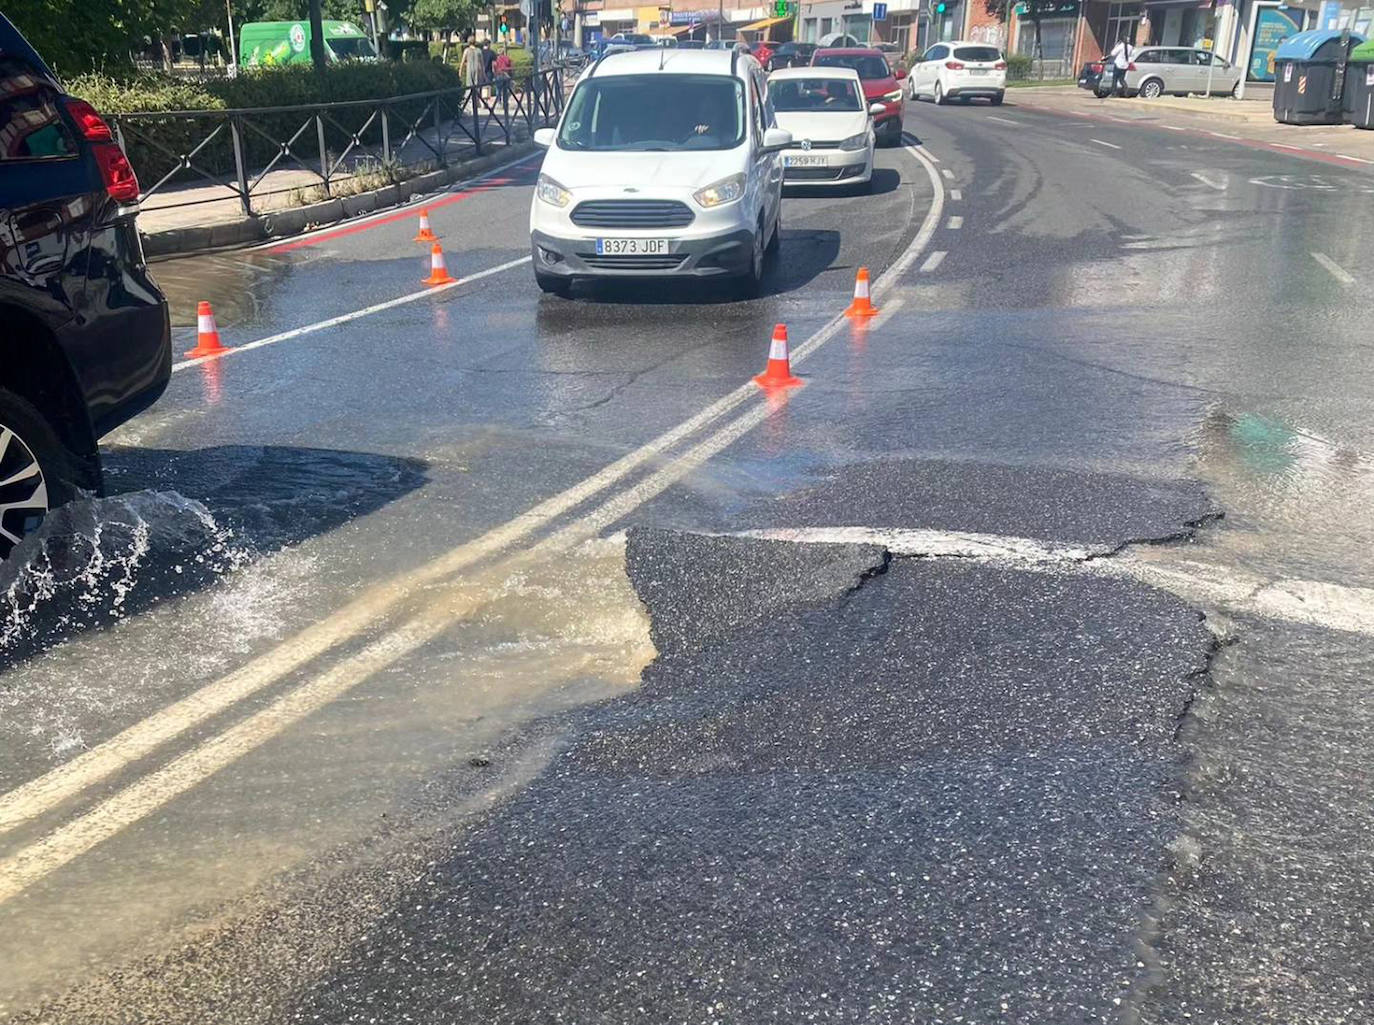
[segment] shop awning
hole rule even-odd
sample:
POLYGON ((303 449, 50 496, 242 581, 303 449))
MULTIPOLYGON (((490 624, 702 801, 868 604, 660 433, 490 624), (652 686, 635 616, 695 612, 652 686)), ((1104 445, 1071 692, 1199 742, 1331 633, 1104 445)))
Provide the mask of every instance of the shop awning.
POLYGON ((767 28, 779 23, 793 21, 791 14, 786 16, 767 18, 739 27, 736 31, 755 31, 767 28))

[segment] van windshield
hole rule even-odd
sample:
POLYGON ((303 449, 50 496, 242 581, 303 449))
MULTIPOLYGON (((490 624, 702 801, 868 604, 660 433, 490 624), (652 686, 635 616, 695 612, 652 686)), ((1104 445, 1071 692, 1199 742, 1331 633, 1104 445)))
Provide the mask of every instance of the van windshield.
POLYGON ((328 46, 339 60, 352 59, 375 58, 377 55, 369 40, 361 36, 357 37, 338 37, 328 39, 328 46))
POLYGON ((667 151, 732 149, 742 144, 747 123, 742 82, 732 76, 655 74, 587 78, 577 87, 564 118, 558 140, 562 149, 586 151, 667 151))

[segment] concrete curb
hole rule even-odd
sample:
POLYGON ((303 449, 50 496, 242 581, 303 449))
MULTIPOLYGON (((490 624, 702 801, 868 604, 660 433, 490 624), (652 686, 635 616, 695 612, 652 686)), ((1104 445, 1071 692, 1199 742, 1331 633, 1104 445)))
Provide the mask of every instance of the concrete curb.
POLYGON ((480 175, 498 165, 532 153, 538 148, 531 140, 497 147, 487 154, 380 189, 309 205, 274 211, 234 221, 169 229, 141 234, 144 251, 149 258, 162 258, 214 249, 234 247, 299 234, 305 231, 408 202, 411 198, 434 192, 480 175))

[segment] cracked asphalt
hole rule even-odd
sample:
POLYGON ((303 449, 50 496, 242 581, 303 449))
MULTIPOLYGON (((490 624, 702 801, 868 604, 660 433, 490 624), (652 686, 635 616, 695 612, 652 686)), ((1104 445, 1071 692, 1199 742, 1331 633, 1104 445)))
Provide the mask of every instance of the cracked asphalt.
MULTIPOLYGON (((1371 633, 1360 628, 1374 582, 1374 390, 1362 302, 1311 256, 1318 251, 1372 284, 1354 241, 1370 218, 1359 172, 1319 168, 1348 189, 1307 188, 1303 160, 1172 135, 1155 120, 1093 126, 1008 105, 909 108, 907 129, 922 151, 883 150, 873 196, 789 196, 781 256, 762 299, 738 304, 704 288, 603 288, 566 302, 538 295, 525 267, 177 373, 165 399, 107 441, 112 497, 72 507, 0 573, 9 608, 0 641, 0 1020, 18 1023, 747 1022, 1331 1024, 1374 1020, 1368 862, 1371 633), (888 549, 884 531, 1080 547, 1132 577, 979 555, 917 557, 888 549), (805 387, 762 398, 749 388, 776 322, 788 324, 805 387), (876 323, 832 326, 860 265, 879 277, 890 267, 876 323), (865 528, 865 544, 762 540, 742 532, 865 528), (1302 601, 1256 610, 1252 599, 1283 584, 1302 601), (1303 622, 1300 603, 1321 605, 1345 631, 1303 622)), ((213 254, 158 266, 185 348, 197 299, 213 300, 227 344, 242 344, 416 291, 425 260, 405 220, 284 249, 213 254)), ((525 255, 533 161, 432 212, 455 275, 474 275, 525 255)))

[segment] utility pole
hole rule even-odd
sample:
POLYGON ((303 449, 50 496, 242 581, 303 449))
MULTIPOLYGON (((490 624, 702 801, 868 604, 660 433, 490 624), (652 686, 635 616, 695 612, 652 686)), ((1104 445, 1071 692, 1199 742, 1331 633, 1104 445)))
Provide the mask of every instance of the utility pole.
POLYGON ((231 69, 229 73, 231 77, 236 73, 238 58, 231 4, 231 0, 225 0, 225 7, 228 26, 230 55, 231 61, 231 69))

